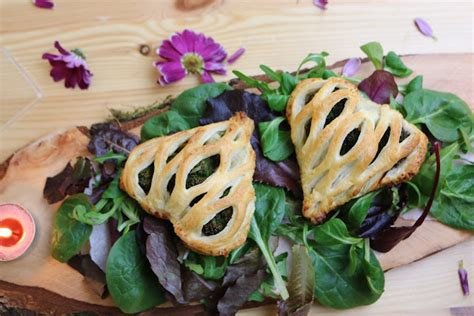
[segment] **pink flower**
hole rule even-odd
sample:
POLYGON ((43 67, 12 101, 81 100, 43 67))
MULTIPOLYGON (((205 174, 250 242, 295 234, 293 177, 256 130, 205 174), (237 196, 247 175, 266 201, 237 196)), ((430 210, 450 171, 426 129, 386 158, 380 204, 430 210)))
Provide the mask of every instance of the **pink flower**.
MULTIPOLYGON (((161 45, 157 50, 157 54, 164 59, 153 64, 161 73, 158 83, 162 85, 166 85, 183 79, 188 73, 199 74, 203 83, 214 82, 211 73, 226 75, 225 61, 227 54, 222 45, 214 41, 211 37, 207 37, 203 34, 186 29, 182 32, 173 34, 169 39, 163 41, 161 45)), ((232 62, 244 52, 240 50, 235 53, 232 62)))
POLYGON ((33 3, 36 7, 48 9, 52 9, 54 7, 54 3, 50 0, 33 0, 33 3))
POLYGON ((239 48, 238 50, 231 55, 232 56, 228 58, 227 63, 230 64, 234 63, 243 53, 244 55, 245 49, 243 48, 239 48))
POLYGON ((326 9, 327 9, 328 0, 313 0, 313 4, 321 9, 325 10, 326 9))
POLYGON ((60 55, 56 55, 48 53, 43 54, 42 58, 48 60, 52 67, 50 74, 54 81, 59 81, 65 78, 65 88, 75 88, 77 84, 82 89, 86 89, 89 87, 92 75, 85 61, 85 57, 80 49, 74 49, 70 52, 66 50, 56 41, 54 45, 57 50, 59 51, 60 55))

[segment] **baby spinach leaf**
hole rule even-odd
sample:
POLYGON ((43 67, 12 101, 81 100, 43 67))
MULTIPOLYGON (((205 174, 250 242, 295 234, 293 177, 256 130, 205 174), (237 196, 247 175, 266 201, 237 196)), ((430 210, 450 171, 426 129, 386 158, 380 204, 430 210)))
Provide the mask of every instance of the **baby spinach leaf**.
POLYGON ((474 230, 474 214, 472 206, 474 205, 474 165, 470 164, 468 165, 462 165, 454 166, 447 175, 443 186, 437 199, 433 202, 433 206, 431 209, 431 214, 442 223, 458 229, 474 230))
POLYGON ((274 161, 280 161, 288 158, 294 151, 294 147, 291 140, 289 131, 284 131, 279 128, 280 124, 286 119, 283 117, 279 117, 269 122, 262 122, 258 125, 262 147, 263 152, 264 156, 274 161))
POLYGON ((402 61, 398 55, 395 52, 391 51, 386 55, 385 60, 385 65, 384 69, 389 72, 393 74, 395 76, 403 78, 407 77, 413 73, 413 70, 409 69, 402 61))
POLYGON ((454 94, 421 89, 409 93, 405 98, 403 106, 407 114, 406 120, 414 124, 425 124, 429 131, 438 139, 445 142, 453 142, 460 139, 459 129, 463 129, 469 133, 473 131, 474 117, 468 105, 454 94))
POLYGON ((383 292, 384 286, 384 273, 377 259, 374 254, 361 238, 360 246, 345 244, 336 244, 329 246, 318 244, 318 238, 315 243, 311 243, 311 249, 308 254, 311 256, 315 273, 315 296, 321 304, 339 309, 344 309, 358 306, 371 304, 378 300, 383 292))
MULTIPOLYGON (((436 157, 433 153, 423 164, 420 169, 419 173, 411 180, 412 184, 416 186, 422 194, 429 197, 431 189, 430 185, 425 184, 432 184, 434 181, 436 169, 436 157)), ((438 188, 437 195, 441 189, 444 185, 446 176, 448 175, 452 168, 453 164, 453 160, 455 159, 459 152, 460 147, 459 143, 454 143, 440 150, 440 163, 441 165, 439 183, 440 181, 440 186, 438 188)))
POLYGON ((406 95, 414 91, 421 90, 423 87, 423 76, 421 75, 419 75, 414 78, 408 83, 404 92, 405 96, 406 95))
POLYGON ((383 49, 380 43, 378 42, 370 42, 366 44, 365 44, 360 47, 362 51, 366 54, 371 62, 372 62, 376 69, 383 69, 383 49))
POLYGON ((260 184, 254 184, 256 199, 255 212, 251 222, 251 228, 248 236, 254 241, 260 249, 274 278, 275 286, 277 291, 281 296, 283 300, 287 299, 289 295, 284 282, 276 264, 275 259, 268 243, 269 238, 280 224, 285 214, 285 194, 283 189, 282 189, 260 184))
POLYGON ((361 239, 357 238, 351 237, 348 231, 346 226, 342 220, 338 218, 332 218, 323 224, 314 228, 314 236, 318 243, 322 245, 329 246, 344 244, 353 245, 360 243, 361 239))
POLYGON ((90 210, 94 207, 89 202, 87 197, 83 194, 76 194, 65 200, 57 211, 53 225, 52 236, 52 256, 57 260, 61 262, 65 262, 79 252, 81 248, 88 239, 92 231, 92 226, 80 222, 72 217, 73 212, 76 207, 81 206, 90 210))
POLYGON ((179 114, 188 122, 191 127, 195 127, 199 125, 199 121, 206 108, 206 101, 207 99, 216 97, 226 90, 231 90, 231 87, 224 83, 211 83, 205 84, 187 90, 182 93, 172 102, 171 109, 179 114))
POLYGON ((165 301, 164 292, 160 286, 158 280, 151 270, 146 259, 140 250, 134 233, 127 233, 117 240, 111 250, 107 261, 106 274, 107 286, 112 297, 119 308, 126 313, 135 313, 146 310, 162 303, 165 301))
POLYGON ((169 110, 151 118, 145 122, 141 130, 141 137, 142 141, 180 131, 189 129, 198 126, 206 107, 206 101, 207 99, 216 97, 226 90, 231 90, 232 88, 226 84, 222 83, 211 83, 207 84, 203 84, 194 88, 189 89, 180 94, 173 102, 169 110))
POLYGON ((351 202, 345 206, 346 212, 344 216, 344 220, 348 227, 352 229, 358 229, 361 225, 364 220, 367 216, 368 211, 374 199, 378 192, 371 192, 351 202))
POLYGON ((270 94, 265 94, 267 95, 262 95, 262 100, 263 98, 266 102, 267 100, 268 105, 272 110, 279 111, 283 111, 286 107, 288 100, 289 96, 288 95, 270 94))
POLYGON ((299 245, 294 245, 292 248, 292 260, 288 283, 289 299, 285 302, 279 305, 279 315, 307 315, 311 307, 315 285, 315 271, 314 271, 311 259, 305 246, 299 245))
POLYGON ((174 111, 170 110, 162 113, 147 120, 141 130, 141 137, 142 141, 144 141, 155 137, 159 137, 167 135, 184 130, 190 129, 192 128, 188 122, 181 115, 174 111))

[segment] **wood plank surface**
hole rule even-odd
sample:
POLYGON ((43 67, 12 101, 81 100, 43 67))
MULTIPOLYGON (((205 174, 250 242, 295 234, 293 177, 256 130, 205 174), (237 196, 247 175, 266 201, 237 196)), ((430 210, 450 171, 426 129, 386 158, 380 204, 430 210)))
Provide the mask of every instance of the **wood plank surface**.
MULTIPOLYGON (((52 11, 36 9, 29 1, 1 0, 0 5, 0 47, 6 51, 29 76, 37 90, 28 87, 31 82, 11 79, 0 83, 0 95, 6 95, 6 90, 22 92, 1 100, 1 116, 8 114, 6 107, 16 109, 39 97, 29 110, 0 132, 0 162, 11 155, 14 151, 41 136, 57 130, 79 125, 88 125, 101 120, 107 115, 108 109, 145 105, 195 85, 199 81, 190 77, 177 84, 164 88, 155 84, 158 74, 151 64, 157 57, 152 53, 145 57, 137 50, 143 43, 154 49, 172 32, 188 28, 211 35, 231 53, 239 47, 245 47, 248 51, 229 69, 238 69, 249 74, 259 74, 258 65, 263 63, 279 69, 294 70, 299 62, 307 53, 325 50, 331 53, 329 62, 355 56, 362 56, 359 46, 368 41, 379 40, 386 50, 394 50, 399 54, 442 53, 468 53, 461 55, 432 55, 418 60, 414 57, 405 57, 405 62, 417 72, 425 75, 425 86, 434 89, 454 92, 474 106, 473 1, 428 1, 350 0, 330 1, 328 10, 322 11, 314 7, 309 0, 266 0, 262 1, 186 0, 171 1, 157 0, 128 1, 122 0, 108 0, 56 1, 56 8, 52 11), (85 52, 94 77, 90 89, 86 91, 65 89, 61 83, 54 83, 49 76, 50 65, 40 57, 44 51, 54 52, 53 41, 58 39, 66 48, 81 47, 85 52), (422 36, 413 25, 413 18, 421 16, 430 22, 437 36, 437 41, 422 36)), ((474 241, 471 237, 467 242, 423 260, 386 272, 386 292, 377 304, 344 312, 349 315, 372 314, 398 315, 403 314, 449 314, 451 307, 474 305, 473 297, 462 297, 457 278, 457 261, 463 258, 470 273, 470 282, 474 284, 474 241)), ((65 267, 50 258, 42 258, 37 265, 40 272, 31 273, 26 266, 19 270, 34 281, 43 282, 65 267), (41 269, 53 264, 55 268, 42 275, 41 269)), ((69 297, 107 305, 112 302, 97 300, 88 294, 74 271, 68 269, 64 280, 69 283, 69 297)), ((3 188, 1 202, 14 201, 43 207, 43 200, 29 201, 26 195, 13 194, 3 195, 9 188, 3 188)), ((274 314, 273 307, 240 312, 245 315, 274 314)), ((311 314, 331 314, 337 312, 315 305, 311 314)), ((397 265, 418 259, 396 256, 389 261, 397 265)), ((2 60, 1 71, 7 74, 5 78, 16 78, 12 67, 5 67, 2 60)), ((45 229, 36 242, 47 242, 42 247, 47 250, 49 239, 45 229)), ((6 264, 0 264, 0 274, 9 275, 6 264)), ((233 76, 216 76, 216 80, 227 80, 233 76)), ((460 240, 445 240, 447 246, 460 240)), ((437 232, 431 225, 425 228, 437 232)))

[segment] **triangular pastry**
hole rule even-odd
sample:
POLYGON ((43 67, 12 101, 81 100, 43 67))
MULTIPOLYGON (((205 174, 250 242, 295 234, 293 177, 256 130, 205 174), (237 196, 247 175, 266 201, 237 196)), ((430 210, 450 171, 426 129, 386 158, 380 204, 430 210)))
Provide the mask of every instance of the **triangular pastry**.
POLYGON ((362 96, 352 84, 340 78, 331 78, 327 80, 317 79, 307 79, 300 82, 290 96, 287 108, 287 117, 291 127, 291 137, 295 147, 301 174, 301 179, 304 196, 303 215, 316 223, 323 221, 328 213, 352 199, 384 186, 394 185, 408 180, 416 174, 425 158, 428 140, 426 136, 413 125, 404 120, 402 114, 386 105, 379 105, 362 96))
POLYGON ((171 221, 177 234, 191 250, 208 255, 225 255, 242 244, 246 239, 255 205, 255 194, 252 184, 252 179, 255 167, 255 154, 249 142, 254 129, 254 122, 243 113, 238 113, 229 120, 195 128, 170 135, 152 139, 136 147, 131 153, 122 172, 121 187, 140 204, 148 213, 171 221), (140 184, 140 173, 153 167, 151 184, 145 189, 140 184), (213 168, 207 178, 201 176, 213 168), (221 226, 218 232, 214 231, 215 226, 221 226), (195 174, 202 174, 197 178, 195 174))

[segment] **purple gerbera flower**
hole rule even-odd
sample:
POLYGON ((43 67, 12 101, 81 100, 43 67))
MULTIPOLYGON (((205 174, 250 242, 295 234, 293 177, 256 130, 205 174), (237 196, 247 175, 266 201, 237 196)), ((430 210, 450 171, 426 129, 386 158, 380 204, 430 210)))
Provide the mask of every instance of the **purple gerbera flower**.
POLYGON ((60 52, 60 55, 56 55, 48 53, 43 54, 42 58, 48 60, 52 67, 50 74, 54 81, 59 81, 65 78, 65 88, 75 88, 76 84, 82 89, 86 89, 89 87, 92 75, 85 61, 85 57, 83 53, 80 49, 74 49, 70 52, 66 50, 56 41, 54 45, 56 49, 60 52))
POLYGON ((210 73, 226 75, 224 59, 228 56, 222 45, 214 41, 211 37, 207 37, 203 34, 194 32, 186 29, 182 32, 173 34, 169 39, 163 41, 161 45, 157 50, 157 54, 165 60, 154 62, 155 67, 160 71, 161 75, 158 81, 161 85, 169 84, 180 80, 190 73, 199 74, 202 81, 206 83, 214 81, 210 73))

